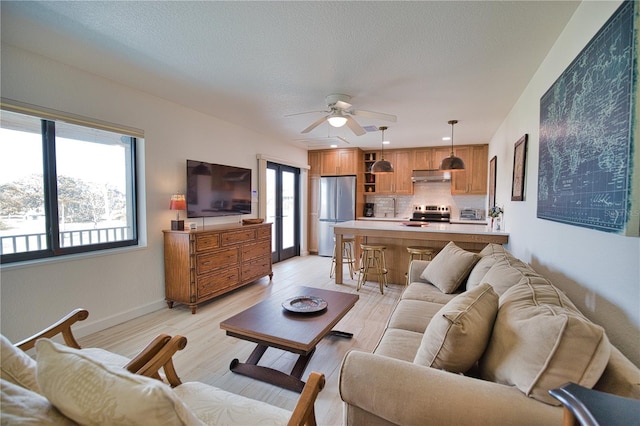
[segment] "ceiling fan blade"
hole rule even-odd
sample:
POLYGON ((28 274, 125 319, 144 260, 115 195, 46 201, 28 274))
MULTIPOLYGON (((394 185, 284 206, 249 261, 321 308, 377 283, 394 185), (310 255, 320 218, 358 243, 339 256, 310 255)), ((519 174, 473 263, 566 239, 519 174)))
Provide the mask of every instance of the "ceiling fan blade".
POLYGON ((387 121, 396 122, 397 120, 397 116, 389 114, 363 110, 351 110, 346 112, 356 116, 360 116, 368 118, 378 119, 387 121))
POLYGON ((345 138, 341 136, 335 136, 342 141, 347 144, 350 144, 350 142, 345 138))
POLYGON ((345 116, 347 119, 346 125, 358 136, 364 135, 366 132, 357 122, 356 120, 349 116, 345 116))
POLYGON ((288 117, 306 114, 315 113, 328 113, 331 111, 321 110, 317 110, 315 111, 311 111, 296 113, 288 114, 284 115, 284 117, 288 117))
POLYGON ((346 110, 352 107, 352 105, 346 102, 338 100, 338 101, 335 102, 334 107, 342 110, 346 110))
POLYGON ((307 133, 314 129, 321 124, 326 121, 327 117, 327 116, 323 117, 322 117, 309 126, 300 133, 307 133))

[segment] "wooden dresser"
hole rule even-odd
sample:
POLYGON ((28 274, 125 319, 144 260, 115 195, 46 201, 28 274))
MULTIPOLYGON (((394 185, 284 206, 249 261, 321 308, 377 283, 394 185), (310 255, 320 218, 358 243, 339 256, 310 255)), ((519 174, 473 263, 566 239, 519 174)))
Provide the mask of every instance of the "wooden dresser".
POLYGON ((174 302, 186 304, 191 308, 192 314, 196 313, 197 304, 223 294, 254 281, 259 278, 268 275, 272 279, 271 246, 271 223, 252 225, 228 224, 223 225, 207 226, 202 229, 180 231, 164 230, 165 298, 169 307, 173 307, 174 302))

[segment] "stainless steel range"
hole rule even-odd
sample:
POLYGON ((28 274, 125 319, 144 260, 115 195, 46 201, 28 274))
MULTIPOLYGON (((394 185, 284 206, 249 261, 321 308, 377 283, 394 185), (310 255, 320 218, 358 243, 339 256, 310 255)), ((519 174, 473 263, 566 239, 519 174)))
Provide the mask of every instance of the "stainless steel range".
POLYGON ((414 205, 414 209, 412 217, 409 221, 434 222, 450 222, 450 206, 442 205, 414 205))

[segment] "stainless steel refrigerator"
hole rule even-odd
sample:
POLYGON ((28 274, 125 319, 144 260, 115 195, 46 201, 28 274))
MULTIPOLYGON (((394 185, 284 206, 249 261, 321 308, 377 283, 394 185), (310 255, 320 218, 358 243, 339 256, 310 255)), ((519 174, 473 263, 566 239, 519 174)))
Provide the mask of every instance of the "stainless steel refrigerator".
POLYGON ((336 176, 334 177, 321 177, 320 184, 319 232, 318 237, 318 254, 322 256, 332 256, 334 243, 334 227, 336 223, 353 220, 355 219, 356 181, 356 176, 336 176))

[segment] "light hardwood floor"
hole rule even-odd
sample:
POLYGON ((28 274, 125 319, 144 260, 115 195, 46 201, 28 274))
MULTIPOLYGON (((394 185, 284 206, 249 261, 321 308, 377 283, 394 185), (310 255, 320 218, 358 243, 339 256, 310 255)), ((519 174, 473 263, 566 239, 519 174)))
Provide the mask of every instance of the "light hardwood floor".
MULTIPOLYGON (((351 281, 346 265, 344 271, 345 283, 337 286, 329 276, 331 258, 310 255, 291 259, 273 265, 274 276, 272 281, 265 277, 252 284, 199 306, 196 314, 192 315, 188 306, 176 304, 173 309, 163 309, 77 340, 84 347, 100 347, 130 357, 134 355, 148 342, 159 333, 178 334, 188 337, 188 345, 174 357, 176 368, 182 381, 200 381, 242 395, 288 409, 292 409, 299 394, 230 372, 229 365, 234 357, 244 362, 256 344, 227 336, 219 327, 220 322, 270 296, 277 296, 284 288, 301 285, 351 293, 356 293, 357 275, 351 281)), ((354 308, 337 324, 336 329, 354 333, 352 340, 329 335, 320 342, 305 372, 304 377, 311 371, 319 371, 326 375, 326 387, 319 395, 316 405, 317 420, 320 425, 338 425, 342 423, 342 404, 338 391, 340 365, 345 354, 352 349, 371 351, 379 340, 390 314, 405 286, 391 284, 386 288, 384 295, 380 294, 377 282, 369 282, 357 293, 360 297, 354 308)), ((269 348, 259 364, 289 372, 294 364, 297 356, 274 348, 269 348)))

